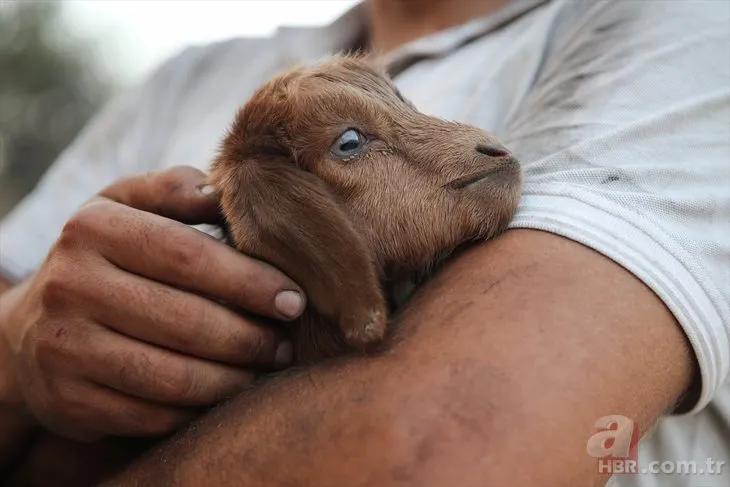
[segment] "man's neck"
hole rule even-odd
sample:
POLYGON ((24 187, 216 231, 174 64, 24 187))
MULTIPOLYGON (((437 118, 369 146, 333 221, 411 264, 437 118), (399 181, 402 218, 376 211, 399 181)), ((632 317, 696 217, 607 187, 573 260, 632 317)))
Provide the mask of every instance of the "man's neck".
POLYGON ((413 40, 466 22, 474 18, 491 13, 511 0, 369 0, 371 28, 370 47, 374 52, 385 53, 413 40))

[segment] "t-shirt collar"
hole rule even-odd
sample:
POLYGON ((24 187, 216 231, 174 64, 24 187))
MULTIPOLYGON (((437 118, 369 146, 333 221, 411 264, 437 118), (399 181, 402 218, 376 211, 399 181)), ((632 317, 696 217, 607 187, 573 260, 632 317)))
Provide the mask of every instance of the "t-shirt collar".
MULTIPOLYGON (((518 17, 551 1, 552 0, 512 0, 498 10, 459 25, 410 42, 382 56, 381 60, 393 76, 419 60, 446 56, 466 44, 498 29, 518 17)), ((312 61, 325 55, 350 50, 361 41, 367 38, 368 18, 367 6, 365 2, 360 2, 348 10, 333 22, 323 27, 281 27, 276 33, 281 55, 289 62, 312 61)))

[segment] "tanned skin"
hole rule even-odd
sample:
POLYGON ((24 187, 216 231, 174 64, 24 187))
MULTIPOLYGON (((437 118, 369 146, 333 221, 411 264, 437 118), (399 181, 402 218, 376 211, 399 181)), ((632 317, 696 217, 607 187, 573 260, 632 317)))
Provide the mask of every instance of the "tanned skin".
POLYGON ((231 306, 283 322, 302 311, 275 297, 281 292, 301 291, 293 281, 271 266, 241 254, 186 224, 212 222, 219 218, 217 198, 200 191, 206 175, 191 167, 176 167, 168 170, 132 176, 112 184, 71 216, 40 268, 28 279, 0 295, 0 468, 10 466, 12 471, 0 473, 3 485, 44 485, 52 477, 56 486, 89 486, 140 451, 139 445, 99 444, 85 446, 70 440, 89 442, 109 437, 157 438, 169 434, 211 406, 240 392, 260 374, 285 366, 286 356, 277 351, 284 337, 275 328, 248 313, 236 313, 231 306), (36 441, 32 438, 41 424, 44 430, 36 441), (31 451, 23 451, 31 441, 31 451))
MULTIPOLYGON (((474 247, 455 260, 418 291, 398 318, 396 339, 377 357, 344 358, 274 376, 204 417, 120 474, 110 485, 359 486, 417 485, 427 487, 459 485, 566 486, 603 485, 594 461, 585 452, 586 440, 597 417, 619 413, 635 419, 644 432, 660 415, 671 409, 690 387, 695 363, 683 332, 661 301, 633 275, 600 254, 567 239, 533 230, 511 230, 490 243, 474 247)), ((373 0, 374 50, 384 50, 425 33, 405 16, 379 17, 390 2, 418 9, 422 17, 441 10, 438 1, 373 0), (393 31, 388 25, 398 25, 398 39, 389 41, 376 32, 393 31)), ((458 2, 458 21, 491 11, 505 1, 458 2)), ((132 191, 135 201, 121 199, 120 206, 146 205, 152 214, 179 207, 141 197, 144 191, 132 191)), ((121 230, 140 236, 140 213, 128 212, 114 220, 121 230)), ((269 303, 284 281, 262 291, 250 290, 259 303, 269 303)), ((0 398, 17 402, 17 384, 2 380, 0 398)), ((22 284, 3 295, 3 304, 12 305, 26 294, 22 284)), ((171 217, 188 220, 195 210, 189 205, 171 217)), ((250 269, 244 255, 225 263, 250 269)), ((147 189, 149 180, 135 180, 130 188, 147 189)))
POLYGON ((586 454, 586 442, 598 417, 617 413, 635 419, 643 432, 676 403, 690 383, 693 362, 684 335, 662 302, 630 273, 608 259, 575 242, 534 230, 511 230, 490 244, 478 246, 462 255, 417 293, 400 317, 397 337, 388 352, 376 358, 344 359, 288 373, 257 386, 211 414, 125 472, 108 486, 280 486, 475 486, 555 487, 601 485, 608 479, 598 475, 596 461, 586 454))
MULTIPOLYGON (((30 433, 34 431, 36 423, 31 416, 24 409, 21 396, 18 391, 15 382, 10 375, 4 372, 10 370, 11 365, 4 348, 0 346, 0 472, 4 469, 11 460, 15 452, 22 450, 22 446, 29 441, 30 433)), ((8 279, 0 275, 0 294, 4 293, 12 287, 13 283, 8 279)))
POLYGON ((369 0, 371 11, 371 24, 370 49, 375 52, 387 52, 414 39, 460 24, 477 17, 488 14, 507 4, 510 0, 402 0, 369 0))

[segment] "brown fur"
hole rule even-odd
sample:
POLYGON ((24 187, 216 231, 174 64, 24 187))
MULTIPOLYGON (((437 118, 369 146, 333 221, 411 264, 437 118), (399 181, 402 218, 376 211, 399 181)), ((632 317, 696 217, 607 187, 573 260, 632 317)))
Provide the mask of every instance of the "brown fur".
POLYGON ((308 298, 308 308, 292 328, 297 362, 309 361, 344 352, 349 346, 361 349, 384 338, 388 316, 385 293, 397 282, 411 279, 459 245, 475 239, 491 238, 502 231, 514 213, 520 195, 522 178, 519 164, 495 139, 476 127, 425 116, 401 96, 386 75, 363 57, 336 56, 310 67, 296 67, 265 83, 239 111, 212 167, 211 181, 219 193, 232 244, 242 252, 273 264, 301 285, 308 298), (358 156, 339 158, 330 151, 339 136, 349 128, 360 130, 368 139, 358 156), (478 174, 487 177, 466 187, 458 180, 478 174))

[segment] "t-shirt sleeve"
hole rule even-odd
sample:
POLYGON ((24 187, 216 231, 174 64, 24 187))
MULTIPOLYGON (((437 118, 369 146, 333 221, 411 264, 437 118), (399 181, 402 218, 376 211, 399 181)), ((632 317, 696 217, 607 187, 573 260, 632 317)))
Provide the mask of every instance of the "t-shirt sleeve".
POLYGON ((634 274, 658 295, 680 323, 697 357, 701 374, 701 396, 690 412, 701 410, 728 380, 730 365, 730 52, 730 3, 713 1, 608 1, 554 3, 562 5, 549 41, 543 63, 524 102, 509 121, 501 138, 522 159, 525 172, 524 196, 511 227, 542 229, 579 241, 614 260, 634 274))
POLYGON ((33 190, 0 222, 0 273, 13 280, 20 280, 35 270, 42 262, 66 221, 82 204, 108 184, 126 174, 157 169, 160 153, 164 148, 175 120, 175 103, 187 87, 188 73, 197 61, 201 48, 190 47, 166 62, 143 82, 119 95, 106 105, 87 125, 68 148, 60 155, 33 190))

